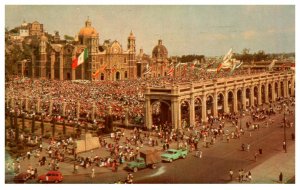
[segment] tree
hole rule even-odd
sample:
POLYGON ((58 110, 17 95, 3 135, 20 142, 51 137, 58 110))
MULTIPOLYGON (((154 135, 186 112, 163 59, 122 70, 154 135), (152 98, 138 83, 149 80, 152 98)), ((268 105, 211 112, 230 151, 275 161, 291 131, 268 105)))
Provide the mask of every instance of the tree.
POLYGON ((74 41, 74 37, 68 35, 64 35, 64 39, 68 41, 74 41))
POLYGON ((253 57, 254 61, 262 61, 267 59, 268 55, 267 56, 263 50, 259 50, 258 52, 253 54, 253 57))
POLYGON ((34 114, 32 118, 32 122, 31 133, 34 134, 35 132, 35 115, 34 114))
POLYGON ((184 63, 185 62, 191 62, 195 60, 199 60, 201 62, 205 62, 205 56, 203 55, 183 55, 177 59, 179 61, 184 63))

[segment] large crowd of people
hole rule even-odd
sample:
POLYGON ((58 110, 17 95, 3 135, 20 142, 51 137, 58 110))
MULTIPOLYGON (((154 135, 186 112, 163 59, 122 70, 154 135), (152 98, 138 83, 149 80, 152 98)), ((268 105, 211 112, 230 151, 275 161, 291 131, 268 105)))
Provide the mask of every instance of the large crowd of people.
MULTIPOLYGON (((134 160, 139 156, 139 151, 145 147, 155 147, 164 150, 166 150, 175 145, 179 149, 187 149, 191 152, 195 151, 201 159, 202 155, 201 148, 213 146, 218 141, 230 142, 233 139, 239 139, 245 132, 258 129, 257 122, 270 122, 269 116, 283 110, 283 105, 294 106, 295 99, 292 97, 288 99, 279 98, 267 108, 250 107, 246 113, 252 118, 252 121, 246 123, 246 128, 240 126, 238 122, 244 114, 231 113, 229 114, 219 114, 218 118, 209 117, 207 125, 197 121, 195 126, 190 126, 186 124, 181 131, 174 130, 169 123, 154 124, 150 131, 143 131, 139 128, 129 131, 122 129, 119 131, 111 134, 110 139, 99 136, 100 149, 109 152, 109 156, 104 156, 97 153, 87 156, 83 156, 74 154, 73 143, 73 139, 69 137, 65 139, 49 139, 48 147, 43 147, 42 143, 41 136, 30 136, 23 137, 22 132, 20 138, 23 143, 39 144, 39 148, 33 151, 20 156, 15 162, 8 164, 7 168, 20 171, 20 162, 27 158, 29 160, 31 156, 38 158, 38 163, 34 166, 43 167, 48 167, 49 170, 59 170, 60 164, 66 162, 65 158, 75 156, 74 170, 75 174, 79 168, 88 168, 101 167, 111 168, 114 172, 118 171, 118 166, 122 165, 126 162, 134 160)), ((65 118, 72 121, 76 116, 77 101, 80 103, 82 117, 89 118, 93 103, 97 104, 96 115, 99 118, 104 117, 108 106, 112 107, 112 114, 115 118, 124 119, 126 112, 125 108, 128 108, 130 119, 143 118, 144 100, 144 90, 147 85, 156 86, 162 86, 167 84, 194 81, 208 77, 208 80, 217 77, 225 77, 226 73, 221 72, 212 76, 209 74, 202 74, 198 76, 189 78, 172 78, 168 77, 157 79, 145 79, 122 81, 99 81, 95 82, 75 81, 58 81, 30 79, 25 79, 13 80, 15 77, 10 78, 6 83, 6 96, 10 97, 29 98, 32 102, 30 106, 32 111, 27 114, 32 114, 37 99, 41 99, 41 108, 45 115, 49 117, 54 117, 49 114, 49 99, 54 100, 52 113, 56 118, 61 117, 62 102, 67 102, 66 114, 65 118)), ((11 129, 6 131, 8 139, 14 139, 15 131, 11 129)), ((30 164, 27 170, 31 172, 35 170, 30 164)), ((243 145, 244 149, 250 150, 250 145, 243 145)), ((245 74, 245 70, 235 74, 245 74)), ((24 106, 18 111, 24 110, 24 106)))
MULTIPOLYGON (((28 102, 28 109, 25 114, 43 114, 47 120, 52 121, 53 117, 56 119, 66 119, 67 122, 71 122, 77 118, 78 103, 80 107, 80 118, 92 122, 102 119, 108 114, 108 108, 111 107, 111 113, 115 120, 124 121, 127 114, 130 123, 137 124, 143 124, 144 108, 144 92, 147 85, 152 86, 161 86, 186 82, 208 80, 223 77, 230 77, 238 75, 244 75, 248 73, 246 70, 238 70, 231 75, 226 72, 211 73, 203 70, 198 70, 195 75, 188 77, 171 77, 149 78, 133 80, 113 81, 83 81, 79 80, 75 81, 62 81, 43 79, 23 79, 16 76, 7 77, 5 88, 6 97, 11 98, 23 99, 22 106, 20 106, 20 101, 15 102, 19 114, 25 111, 25 98, 28 102), (40 101, 40 113, 36 113, 36 106, 38 101, 40 101), (92 118, 93 107, 95 107, 94 120, 92 118), (50 101, 53 101, 51 113, 50 112, 50 101), (63 109, 64 103, 66 106, 64 112, 65 112, 63 117, 63 109)), ((10 107, 11 111, 16 109, 10 107)))

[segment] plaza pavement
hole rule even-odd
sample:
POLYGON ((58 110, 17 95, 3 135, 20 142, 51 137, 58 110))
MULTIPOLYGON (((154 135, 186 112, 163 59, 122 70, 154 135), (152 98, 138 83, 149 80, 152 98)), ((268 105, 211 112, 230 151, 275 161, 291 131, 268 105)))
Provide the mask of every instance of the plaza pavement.
MULTIPOLYGON (((278 177, 280 172, 283 172, 284 183, 293 178, 295 174, 295 145, 290 143, 287 147, 288 147, 287 153, 279 152, 279 153, 251 169, 252 177, 252 181, 247 183, 259 184, 263 183, 266 184, 270 184, 279 183, 278 177)), ((47 164, 49 160, 47 160, 46 165, 41 168, 38 164, 38 158, 31 157, 30 161, 26 159, 21 162, 21 171, 26 171, 27 167, 31 164, 33 168, 38 168, 38 175, 45 174, 48 170, 47 164)), ((90 151, 79 154, 78 156, 86 157, 91 156, 107 157, 111 154, 104 148, 100 147, 100 148, 90 151)), ((60 164, 60 169, 64 176, 70 176, 74 175, 73 170, 73 163, 71 160, 60 164)), ((96 174, 112 173, 111 168, 101 167, 94 167, 96 174)), ((79 173, 75 175, 90 175, 92 166, 86 169, 79 166, 78 172, 79 173)), ((227 123, 225 129, 231 131, 235 129, 234 127, 230 127, 230 124, 227 123)), ((10 182, 13 175, 6 175, 6 182, 10 182)), ((246 115, 243 119, 244 127, 246 120, 249 120, 250 116, 246 115)), ((171 143, 169 148, 176 148, 177 144, 175 143, 171 143)), ((129 136, 131 130, 125 130, 125 136, 129 136)), ((106 139, 108 143, 114 143, 107 135, 106 139)), ((162 145, 159 141, 159 146, 154 148, 162 149, 162 145)), ((48 144, 44 142, 42 146, 47 148, 48 144)), ((146 149, 150 146, 145 145, 141 150, 146 149)), ((127 164, 125 163, 119 167, 121 169, 127 164)), ((47 157, 45 150, 41 153, 47 157)), ((236 180, 230 183, 238 183, 236 180)), ((121 140, 123 143, 124 137, 121 140)), ((203 145, 200 142, 199 146, 203 145)))
MULTIPOLYGON (((278 153, 274 156, 265 161, 259 165, 251 169, 252 178, 251 182, 247 182, 247 183, 258 184, 269 184, 280 183, 279 180, 279 175, 281 171, 283 174, 283 183, 289 183, 287 182, 295 177, 295 144, 293 143, 294 144, 287 145, 287 153, 284 153, 284 151, 282 151, 278 153)), ((236 180, 235 182, 231 182, 233 183, 237 183, 236 180)))

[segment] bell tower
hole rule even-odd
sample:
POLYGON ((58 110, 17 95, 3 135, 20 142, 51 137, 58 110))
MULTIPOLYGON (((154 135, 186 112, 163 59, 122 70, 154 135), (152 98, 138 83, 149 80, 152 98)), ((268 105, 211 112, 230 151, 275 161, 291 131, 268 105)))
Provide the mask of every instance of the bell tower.
POLYGON ((47 54, 46 50, 48 38, 46 37, 44 33, 43 32, 43 37, 42 35, 40 40, 39 47, 39 58, 40 60, 39 67, 40 65, 39 70, 39 77, 42 78, 46 78, 46 70, 47 54))
POLYGON ((135 79, 136 77, 137 72, 136 71, 136 62, 135 58, 136 52, 135 37, 132 31, 131 31, 129 36, 128 39, 128 44, 127 46, 129 54, 128 53, 129 73, 129 77, 127 78, 131 79, 135 79))

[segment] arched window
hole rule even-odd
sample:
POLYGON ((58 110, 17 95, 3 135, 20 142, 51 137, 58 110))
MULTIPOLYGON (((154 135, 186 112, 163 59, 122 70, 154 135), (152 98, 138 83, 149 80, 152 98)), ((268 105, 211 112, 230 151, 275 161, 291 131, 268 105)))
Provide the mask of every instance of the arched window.
POLYGON ((116 72, 116 80, 120 80, 120 72, 116 72))
POLYGON ((126 79, 128 77, 127 74, 128 76, 127 71, 125 71, 124 75, 126 79))
POLYGON ((104 79, 104 74, 102 72, 101 75, 100 80, 104 80, 105 78, 104 79))

